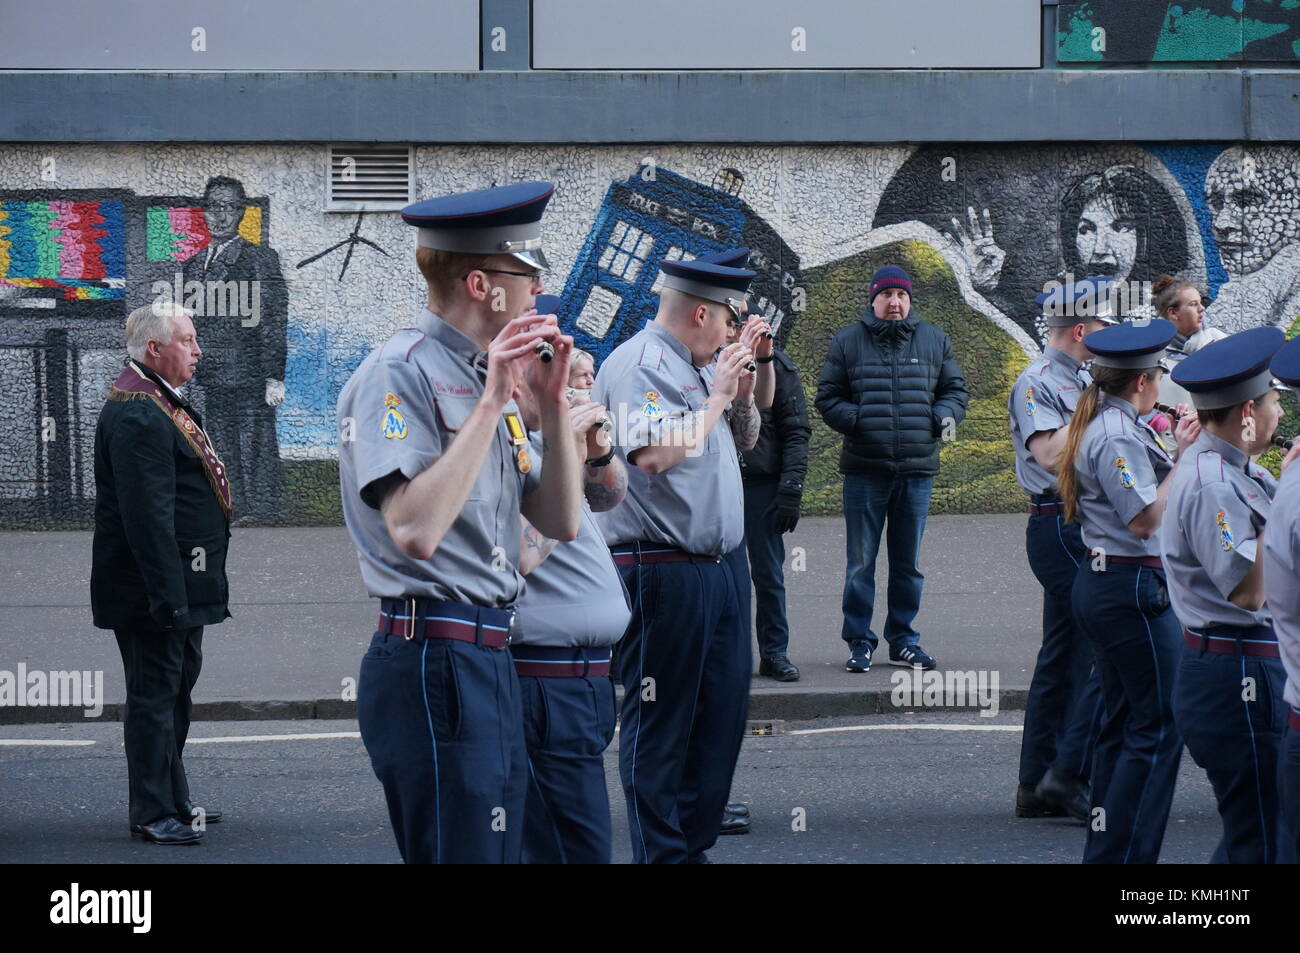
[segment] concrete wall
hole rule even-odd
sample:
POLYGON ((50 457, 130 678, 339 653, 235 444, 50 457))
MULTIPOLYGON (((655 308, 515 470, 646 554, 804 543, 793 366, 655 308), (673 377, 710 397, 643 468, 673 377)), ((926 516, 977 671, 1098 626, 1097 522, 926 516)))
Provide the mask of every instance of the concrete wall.
MULTIPOLYGON (((1146 283, 1167 270, 1197 281, 1214 300, 1209 322, 1230 329, 1275 323, 1294 334, 1300 310, 1300 150, 1292 145, 1055 145, 804 146, 421 146, 416 149, 416 194, 423 196, 541 177, 558 183, 545 230, 554 273, 548 289, 567 295, 562 322, 601 356, 654 312, 654 258, 748 243, 760 252, 759 303, 783 314, 781 335, 812 394, 829 337, 863 310, 870 272, 887 260, 903 264, 913 274, 917 310, 951 334, 974 396, 970 417, 945 451, 934 503, 937 512, 986 512, 1018 508, 1024 501, 1011 476, 1004 407, 1010 382, 1040 346, 1031 299, 1049 280, 1101 270, 1129 283, 1132 307, 1141 307, 1146 283)), ((225 315, 204 316, 200 340, 223 341, 220 356, 232 374, 284 346, 286 401, 271 409, 257 386, 242 398, 194 384, 193 395, 214 433, 242 443, 250 476, 235 488, 237 508, 261 521, 318 522, 338 519, 333 408, 338 389, 368 350, 417 314, 423 291, 412 262, 414 234, 394 213, 344 215, 324 213, 324 145, 37 145, 0 145, 0 366, 10 390, 0 409, 0 522, 7 526, 58 527, 86 520, 94 500, 90 450, 96 416, 120 360, 122 319, 180 276, 181 289, 206 257, 209 233, 201 196, 211 176, 232 176, 247 194, 239 235, 265 286, 256 323, 236 300, 225 315), (348 244, 306 263, 353 233, 378 245, 348 244), (274 434, 274 442, 247 442, 260 426, 274 434)), ((838 507, 837 439, 817 422, 808 508, 827 512, 838 507)))

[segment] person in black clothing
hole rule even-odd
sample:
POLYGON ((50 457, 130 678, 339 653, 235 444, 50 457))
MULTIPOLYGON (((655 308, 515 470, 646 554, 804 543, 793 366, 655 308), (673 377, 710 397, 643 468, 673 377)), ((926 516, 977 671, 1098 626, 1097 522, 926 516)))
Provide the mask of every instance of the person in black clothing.
POLYGON ((842 636, 852 651, 845 668, 851 672, 867 672, 878 640, 870 628, 875 598, 875 565, 882 532, 888 521, 888 613, 882 633, 890 645, 889 664, 934 669, 938 663, 920 647, 920 636, 911 625, 920 607, 923 577, 919 569, 919 550, 929 506, 933 479, 939 470, 939 439, 950 439, 965 415, 969 394, 946 334, 911 311, 911 280, 902 268, 888 264, 876 272, 870 287, 870 309, 833 338, 819 383, 815 404, 828 426, 845 436, 840 463, 847 534, 848 565, 844 590, 842 636))
POLYGON ((788 658, 789 629, 787 620, 783 564, 786 553, 781 535, 794 530, 799 520, 803 486, 807 468, 810 430, 805 399, 794 362, 783 352, 775 350, 769 359, 775 371, 775 394, 771 408, 760 411, 761 425, 757 445, 740 455, 745 497, 745 536, 757 607, 755 623, 760 654, 759 674, 785 682, 799 680, 799 670, 788 658))
POLYGON ((160 303, 135 310, 127 319, 126 342, 130 359, 115 381, 98 421, 94 447, 96 495, 90 596, 95 627, 113 629, 124 663, 127 693, 124 738, 128 767, 131 833, 160 844, 197 844, 207 824, 220 820, 221 812, 194 806, 181 758, 191 715, 191 692, 200 672, 202 628, 229 618, 225 562, 230 531, 231 495, 226 470, 202 428, 202 420, 177 391, 192 375, 201 353, 189 313, 177 305, 160 303))

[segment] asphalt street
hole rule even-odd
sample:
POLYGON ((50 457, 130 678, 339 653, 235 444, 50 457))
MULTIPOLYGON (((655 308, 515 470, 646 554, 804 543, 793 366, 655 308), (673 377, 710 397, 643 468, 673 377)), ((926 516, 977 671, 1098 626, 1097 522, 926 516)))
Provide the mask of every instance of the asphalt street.
MULTIPOLYGON (((126 819, 126 768, 118 723, 0 725, 0 862, 99 864, 291 863, 396 863, 400 860, 389 828, 381 787, 373 776, 354 721, 207 722, 195 725, 185 756, 196 801, 227 812, 197 847, 162 847, 130 839, 126 819)), ((784 723, 774 735, 747 737, 735 776, 732 797, 752 806, 753 832, 720 839, 710 858, 718 863, 1078 863, 1082 852, 1084 828, 1059 819, 1017 819, 1012 812, 1022 713, 1005 711, 990 719, 967 713, 928 712, 784 723)), ((1209 783, 1185 755, 1161 862, 1206 863, 1221 831, 1209 783)), ((617 863, 630 861, 625 805, 617 780, 617 739, 606 755, 617 863)))

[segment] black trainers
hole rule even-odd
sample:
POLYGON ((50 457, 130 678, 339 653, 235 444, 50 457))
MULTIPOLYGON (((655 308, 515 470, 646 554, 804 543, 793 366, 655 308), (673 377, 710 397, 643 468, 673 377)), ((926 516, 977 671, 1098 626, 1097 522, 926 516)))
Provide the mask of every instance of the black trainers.
POLYGON ((865 640, 857 640, 850 643, 851 656, 845 664, 846 671, 857 673, 864 673, 870 671, 872 650, 869 643, 865 640))
POLYGON ((800 676, 799 670, 784 654, 767 657, 763 657, 760 661, 759 670, 759 676, 769 677, 780 682, 791 682, 799 680, 800 676))
POLYGON ((937 668, 937 661, 926 653, 917 643, 916 645, 907 645, 896 651, 891 647, 889 658, 889 664, 904 667, 920 666, 924 670, 932 670, 937 668))

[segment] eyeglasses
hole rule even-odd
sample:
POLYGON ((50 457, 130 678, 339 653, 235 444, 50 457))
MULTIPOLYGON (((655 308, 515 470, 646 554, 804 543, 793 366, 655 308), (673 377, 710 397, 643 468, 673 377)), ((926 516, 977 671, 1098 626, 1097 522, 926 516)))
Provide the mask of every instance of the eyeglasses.
MULTIPOLYGON (((486 273, 524 277, 534 281, 540 279, 546 275, 544 271, 521 272, 488 268, 480 268, 474 270, 486 273)), ((462 276, 461 280, 468 279, 470 272, 462 276)))
POLYGON ((203 206, 203 210, 211 212, 229 212, 242 211, 246 206, 242 203, 208 203, 203 206))

